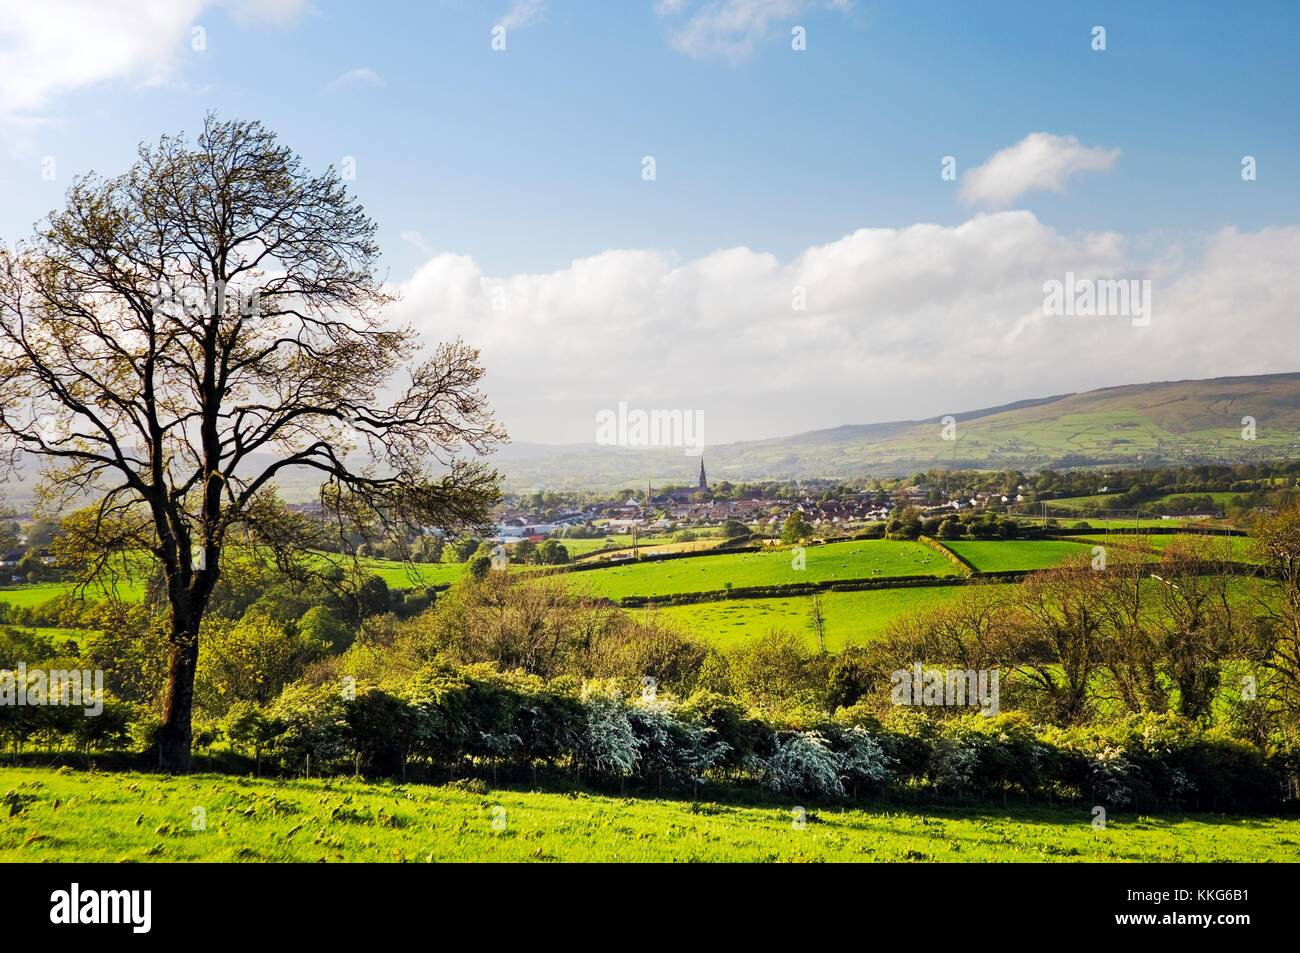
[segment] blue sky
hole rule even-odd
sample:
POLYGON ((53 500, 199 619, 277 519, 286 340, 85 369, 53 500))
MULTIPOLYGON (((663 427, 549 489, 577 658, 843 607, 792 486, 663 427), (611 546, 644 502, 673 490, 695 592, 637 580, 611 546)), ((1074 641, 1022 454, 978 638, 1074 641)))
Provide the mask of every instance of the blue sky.
MULTIPOLYGON (((778 270, 861 229, 888 229, 898 244, 930 241, 918 224, 954 229, 979 217, 1029 213, 1039 245, 1096 251, 1102 236, 1122 235, 1123 250, 1103 254, 1107 267, 1166 274, 1171 287, 1204 281, 1203 250, 1229 233, 1258 238, 1300 223, 1300 56, 1300 8, 1294 3, 898 3, 792 0, 342 2, 338 0, 172 0, 161 13, 160 0, 50 0, 43 25, 22 26, 18 0, 0 1, 0 127, 0 240, 20 239, 60 198, 74 174, 124 170, 138 141, 198 126, 205 111, 262 119, 314 167, 355 157, 357 193, 377 221, 390 279, 418 287, 420 269, 463 255, 481 282, 513 282, 535 304, 557 294, 521 276, 574 275, 573 262, 624 248, 660 256, 645 274, 602 273, 602 282, 625 281, 627 298, 664 293, 645 282, 671 281, 721 249, 773 256, 778 270), (1055 189, 1010 186, 1008 202, 963 199, 961 176, 1037 132, 1084 163, 1084 171, 1060 171, 1055 189), (88 10, 115 7, 132 28, 121 37, 105 36, 88 10), (506 51, 491 49, 491 29, 507 21, 506 51), (1241 181, 1243 155, 1256 156, 1258 180, 1241 181), (955 157, 958 182, 939 177, 944 155, 955 157), (807 50, 790 49, 790 29, 806 28, 807 50), (641 159, 655 157, 656 180, 642 181, 641 159), (1091 30, 1106 28, 1106 50, 1093 51, 1091 30), (203 51, 190 48, 196 26, 205 31, 203 51), (55 57, 41 44, 65 42, 55 57)), ((557 330, 555 322, 483 330, 481 312, 429 322, 430 334, 462 333, 500 351, 502 403, 521 418, 525 437, 583 440, 588 412, 627 399, 718 408, 726 437, 956 409, 1035 395, 1053 379, 1008 373, 996 360, 954 376, 951 392, 912 402, 853 389, 836 395, 859 406, 821 408, 810 394, 761 421, 701 383, 691 360, 662 392, 557 393, 547 421, 513 384, 557 330), (500 344, 514 332, 525 341, 516 355, 500 344)), ((908 298, 872 290, 819 315, 833 325, 824 341, 896 339, 897 329, 873 326, 880 301, 916 318, 938 304, 908 298)), ((1186 352, 1150 369, 1173 376, 1214 372, 1209 355, 1219 353, 1224 374, 1272 369, 1276 355, 1241 348, 1186 352)), ((1049 390, 1124 382, 1141 371, 1097 362, 1049 390)), ((621 338, 654 348, 658 315, 632 301, 621 338)), ((990 331, 1023 342, 1026 330, 1010 313, 990 331)), ((899 344, 894 364, 934 346, 924 337, 899 344)), ((700 312, 683 322, 685 332, 709 326, 715 315, 700 312)), ((800 338, 820 332, 817 313, 800 317, 800 338)), ((752 368, 766 353, 760 342, 743 360, 752 368)), ((405 317, 420 320, 418 292, 405 317)))
POLYGON ((1084 142, 1123 150, 1114 174, 1063 195, 1037 194, 1024 204, 1060 228, 1146 230, 1282 224, 1299 219, 1300 125, 1294 114, 1300 91, 1300 19, 1294 3, 1210 4, 866 3, 778 18, 745 61, 691 57, 674 49, 671 35, 682 19, 657 16, 653 3, 551 2, 532 24, 508 31, 506 52, 490 49, 490 31, 512 5, 487 2, 317 2, 283 25, 247 23, 215 7, 194 18, 207 30, 207 51, 192 52, 184 35, 169 84, 148 87, 124 76, 55 98, 39 112, 57 123, 36 133, 31 148, 0 163, 6 189, 0 234, 13 239, 58 200, 70 174, 122 169, 138 140, 196 126, 205 110, 263 119, 316 165, 356 156, 358 193, 379 221, 395 276, 411 270, 422 255, 399 236, 419 231, 432 247, 471 253, 491 271, 538 271, 611 246, 672 248, 687 256, 735 244, 785 256, 860 226, 962 221, 968 211, 937 173, 941 156, 954 155, 959 172, 1035 129, 1074 135, 1084 142), (1239 187, 1238 162, 1247 153, 1256 155, 1264 173, 1248 192, 1239 187), (344 73, 372 69, 381 83, 330 84, 344 73), (808 50, 790 51, 788 28, 797 22, 808 30, 808 50), (657 160, 657 182, 641 182, 639 159, 648 153, 657 160), (57 158, 61 177, 42 183, 38 160, 57 158), (1107 51, 1093 52, 1089 30, 1106 26, 1107 51))

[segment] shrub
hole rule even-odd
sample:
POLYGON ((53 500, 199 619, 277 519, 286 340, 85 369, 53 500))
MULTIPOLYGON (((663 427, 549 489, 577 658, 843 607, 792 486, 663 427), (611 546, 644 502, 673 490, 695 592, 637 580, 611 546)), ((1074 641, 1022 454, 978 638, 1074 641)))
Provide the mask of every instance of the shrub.
POLYGON ((628 717, 638 744, 638 772, 644 779, 667 780, 679 783, 695 783, 703 781, 705 774, 725 758, 730 748, 708 725, 679 715, 662 702, 643 703, 628 707, 628 717))
POLYGON ((271 708, 270 717, 281 728, 273 740, 274 748, 286 766, 295 771, 300 765, 306 770, 328 771, 351 753, 349 732, 344 701, 337 686, 296 684, 286 688, 271 708))
POLYGON ((586 721, 580 741, 578 756, 580 764, 590 773, 603 778, 627 778, 635 772, 640 758, 640 743, 633 728, 628 709, 620 695, 593 693, 582 697, 586 721))
POLYGON ((831 748, 823 735, 814 731, 788 733, 779 740, 776 752, 766 763, 764 783, 774 791, 791 794, 801 794, 824 798, 841 798, 845 793, 841 777, 841 760, 831 748))
POLYGON ((393 776, 403 771, 407 757, 414 746, 414 728, 415 716, 411 706, 401 699, 377 689, 370 689, 359 693, 353 698, 344 702, 344 717, 347 725, 349 741, 360 771, 368 776, 393 776))
POLYGON ((879 740, 864 728, 855 726, 842 733, 835 744, 840 758, 840 778, 851 788, 879 789, 889 779, 894 760, 886 752, 879 740))

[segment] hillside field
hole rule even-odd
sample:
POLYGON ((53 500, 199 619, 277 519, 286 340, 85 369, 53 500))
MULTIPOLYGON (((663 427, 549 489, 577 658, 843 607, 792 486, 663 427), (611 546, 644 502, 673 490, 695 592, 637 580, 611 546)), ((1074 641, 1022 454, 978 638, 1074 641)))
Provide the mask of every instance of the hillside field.
POLYGON ((804 827, 794 824, 793 803, 733 804, 507 790, 473 793, 454 785, 443 787, 350 781, 273 781, 211 775, 173 777, 3 767, 0 778, 10 810, 0 827, 0 862, 232 861, 243 862, 683 861, 928 861, 1223 862, 1300 860, 1300 820, 1215 815, 1111 816, 1104 831, 1092 828, 1089 808, 848 808, 808 805, 804 827))
POLYGON ((879 578, 913 575, 948 576, 959 574, 952 562, 922 544, 889 540, 865 540, 804 547, 805 567, 799 570, 793 566, 794 554, 791 549, 697 557, 615 566, 565 576, 574 590, 614 599, 635 595, 646 596, 722 590, 729 583, 736 588, 837 580, 879 578))
MULTIPOLYGON (((714 479, 739 481, 870 476, 897 477, 934 467, 1034 471, 1041 467, 1130 465, 1146 467, 1214 461, 1248 462, 1294 455, 1300 422, 1300 373, 1146 383, 1043 397, 990 408, 953 408, 958 437, 951 441, 941 439, 941 418, 853 424, 795 434, 712 446, 708 450, 708 471, 714 479), (1240 439, 1244 413, 1269 422, 1252 441, 1240 439)), ((603 447, 595 445, 532 446, 525 455, 504 451, 497 460, 508 488, 537 487, 644 486, 646 480, 690 484, 695 479, 696 461, 674 448, 652 449, 603 447)))
MULTIPOLYGON (((664 607, 654 610, 660 618, 703 642, 724 648, 750 642, 774 630, 784 630, 801 636, 809 652, 818 648, 811 622, 811 597, 741 599, 664 607)), ((961 586, 933 586, 880 589, 852 592, 829 592, 820 595, 825 631, 825 650, 836 653, 848 646, 864 644, 882 632, 896 619, 925 612, 953 598, 963 590, 961 586)))
POLYGON ((969 562, 979 571, 988 572, 1044 569, 1059 565, 1071 557, 1087 556, 1091 550, 1091 545, 1064 540, 944 540, 944 545, 969 562))
MULTIPOLYGON (((616 600, 630 596, 658 596, 697 592, 722 592, 727 587, 776 586, 805 582, 925 575, 949 578, 960 574, 955 564, 923 544, 882 538, 804 547, 805 569, 794 568, 795 549, 785 548, 657 561, 626 562, 558 576, 574 592, 616 600)), ((779 596, 753 599, 732 599, 654 608, 661 619, 701 641, 720 646, 743 644, 779 628, 800 636, 811 650, 819 648, 810 621, 811 602, 807 596, 779 596)), ((850 592, 821 593, 825 649, 832 652, 870 641, 899 616, 920 613, 957 595, 958 586, 917 586, 850 592)), ((1042 569, 1058 565, 1071 556, 1089 556, 1094 545, 1149 546, 1152 560, 1174 535, 1137 536, 1090 533, 1064 539, 1014 540, 951 540, 943 543, 982 572, 1042 569)), ((450 584, 466 570, 463 563, 407 566, 399 562, 368 559, 361 564, 396 589, 450 584)), ((73 590, 71 584, 55 583, 0 588, 0 602, 34 607, 73 590)), ((1250 540, 1242 537, 1228 537, 1235 559, 1248 561, 1250 540)), ((141 599, 144 582, 132 580, 117 589, 120 598, 141 599)), ((541 567, 513 567, 525 573, 541 567)))

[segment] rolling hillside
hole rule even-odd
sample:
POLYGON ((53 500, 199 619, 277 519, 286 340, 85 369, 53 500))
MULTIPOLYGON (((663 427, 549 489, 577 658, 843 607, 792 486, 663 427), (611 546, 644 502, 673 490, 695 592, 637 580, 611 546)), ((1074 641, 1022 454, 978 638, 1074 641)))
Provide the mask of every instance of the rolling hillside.
MULTIPOLYGON (((956 421, 956 440, 942 440, 943 418, 847 425, 786 436, 706 447, 705 461, 711 481, 902 476, 932 467, 1027 470, 1108 465, 1143 466, 1278 459, 1300 453, 1300 372, 1120 386, 1022 401, 991 408, 951 412, 956 421), (1255 418, 1255 440, 1242 439, 1243 417, 1255 418)), ((490 461, 503 474, 507 490, 583 488, 595 490, 696 483, 700 460, 677 449, 632 449, 591 444, 555 445, 516 443, 503 447, 490 461)), ((314 499, 318 482, 314 470, 283 470, 278 481, 283 496, 294 501, 314 499)), ((19 504, 30 498, 37 461, 27 461, 28 479, 0 486, 0 496, 19 504)), ((250 470, 267 462, 260 458, 250 461, 250 470)))
MULTIPOLYGON (((708 447, 704 455, 711 480, 729 480, 902 475, 935 466, 1026 469, 1114 465, 1147 466, 1212 462, 1227 463, 1284 457, 1300 451, 1300 373, 1120 386, 1032 400, 967 412, 954 411, 956 440, 942 440, 943 418, 843 426, 790 436, 708 447), (1242 439, 1244 417, 1255 420, 1255 440, 1242 439)), ((700 461, 677 450, 636 450, 585 445, 547 447, 530 444, 509 446, 494 460, 511 488, 645 486, 645 482, 693 484, 700 461)))

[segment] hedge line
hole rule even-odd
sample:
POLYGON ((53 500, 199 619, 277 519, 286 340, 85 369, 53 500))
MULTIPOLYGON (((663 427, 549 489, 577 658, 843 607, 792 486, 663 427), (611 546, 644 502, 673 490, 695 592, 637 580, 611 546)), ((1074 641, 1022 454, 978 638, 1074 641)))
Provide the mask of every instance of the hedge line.
POLYGON ((625 608, 641 608, 653 605, 676 605, 739 599, 791 597, 829 591, 858 591, 878 589, 962 585, 972 581, 971 577, 955 576, 908 575, 883 578, 868 578, 797 583, 786 583, 767 586, 738 587, 716 590, 647 596, 622 596, 615 604, 625 608))
POLYGON ((360 773, 384 777, 419 772, 444 778, 489 770, 526 777, 539 766, 589 784, 691 789, 710 783, 752 785, 785 795, 827 800, 909 793, 923 796, 988 798, 1006 796, 1078 800, 1110 810, 1229 809, 1234 811, 1272 809, 1282 801, 1299 762, 1294 753, 1267 760, 1249 745, 1169 714, 1134 716, 1107 726, 1037 729, 1019 712, 989 718, 975 713, 938 721, 917 709, 899 705, 879 720, 864 709, 843 709, 820 725, 794 730, 753 717, 730 698, 700 691, 684 700, 623 696, 604 683, 589 684, 581 691, 556 691, 529 677, 435 665, 390 689, 366 688, 347 698, 334 685, 292 685, 271 708, 232 711, 225 730, 238 745, 255 745, 284 773, 360 773))
POLYGON ((918 537, 918 541, 945 557, 962 571, 964 575, 971 576, 980 574, 973 564, 939 541, 923 534, 918 537))

